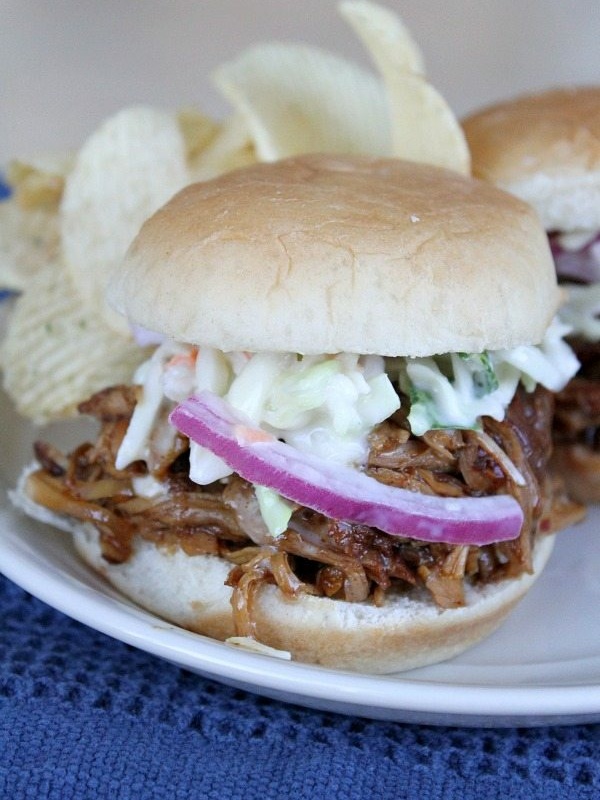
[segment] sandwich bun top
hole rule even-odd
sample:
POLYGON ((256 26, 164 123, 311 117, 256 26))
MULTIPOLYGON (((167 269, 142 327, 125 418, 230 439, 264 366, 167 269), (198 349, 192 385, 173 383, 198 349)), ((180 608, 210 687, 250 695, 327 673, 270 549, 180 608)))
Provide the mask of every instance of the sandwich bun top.
POLYGON ((420 356, 459 351, 475 352, 540 342, 560 299, 548 242, 534 211, 517 199, 489 185, 440 168, 397 160, 313 155, 251 166, 183 189, 145 223, 130 248, 122 268, 109 286, 109 302, 133 323, 179 341, 229 350, 298 352, 304 354, 347 352, 387 355, 420 356))
POLYGON ((472 156, 473 174, 513 193, 534 206, 547 230, 571 231, 580 229, 591 230, 600 228, 600 86, 556 89, 520 97, 491 106, 469 116, 462 123, 472 156))

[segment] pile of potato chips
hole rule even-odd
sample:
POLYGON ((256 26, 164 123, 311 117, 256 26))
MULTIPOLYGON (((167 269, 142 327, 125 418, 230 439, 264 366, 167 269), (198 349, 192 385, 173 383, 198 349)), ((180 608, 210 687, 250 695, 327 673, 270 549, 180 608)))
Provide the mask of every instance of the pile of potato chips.
POLYGON ((20 293, 11 312, 0 352, 4 386, 20 412, 38 423, 71 415, 80 401, 107 385, 130 381, 135 367, 147 357, 147 350, 136 342, 126 322, 105 303, 106 286, 144 220, 186 184, 259 161, 270 161, 307 152, 350 153, 394 157, 435 164, 468 174, 469 154, 461 128, 444 100, 425 78, 421 52, 400 19, 387 8, 362 0, 347 0, 339 5, 340 13, 368 49, 379 74, 372 73, 340 57, 307 45, 272 43, 252 47, 216 70, 213 81, 232 107, 231 117, 219 123, 191 109, 173 112, 144 107, 126 108, 105 121, 74 154, 13 163, 6 174, 13 191, 11 198, 0 204, 0 289, 12 289, 20 293))

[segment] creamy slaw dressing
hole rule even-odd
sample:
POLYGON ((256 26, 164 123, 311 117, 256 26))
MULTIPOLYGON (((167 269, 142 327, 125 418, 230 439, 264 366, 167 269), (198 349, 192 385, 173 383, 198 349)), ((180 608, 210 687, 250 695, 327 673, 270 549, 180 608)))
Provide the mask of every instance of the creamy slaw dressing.
POLYGON ((414 435, 423 435, 427 430, 439 428, 481 428, 481 416, 489 416, 497 420, 502 420, 520 382, 531 392, 538 383, 552 391, 559 391, 577 371, 579 363, 572 350, 562 339, 571 329, 556 318, 549 327, 540 345, 523 345, 510 349, 485 352, 481 354, 453 354, 414 359, 399 359, 398 378, 401 387, 411 398, 411 410, 408 417, 414 435))

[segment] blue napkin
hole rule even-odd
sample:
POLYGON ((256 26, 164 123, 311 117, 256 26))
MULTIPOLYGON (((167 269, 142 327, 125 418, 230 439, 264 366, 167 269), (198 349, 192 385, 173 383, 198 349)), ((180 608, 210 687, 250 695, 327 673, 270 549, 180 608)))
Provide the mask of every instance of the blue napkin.
MULTIPOLYGON (((0 202, 7 199, 11 194, 11 190, 9 186, 5 181, 1 173, 0 174, 0 202)), ((14 291, 3 289, 5 288, 0 287, 0 302, 14 295, 14 291)))
MULTIPOLYGON (((3 179, 1 172, 0 174, 0 202, 6 199, 10 196, 11 192, 10 188, 3 179)), ((7 297, 12 293, 0 287, 0 302, 7 297)))
POLYGON ((201 678, 87 628, 46 606, 0 576, 0 798, 11 799, 170 800, 174 798, 334 800, 383 799, 451 800, 600 798, 600 726, 486 730, 418 726, 368 720, 314 711, 266 699, 201 678))
POLYGON ((7 183, 4 180, 0 173, 0 201, 1 201, 9 197, 11 193, 11 190, 7 183))

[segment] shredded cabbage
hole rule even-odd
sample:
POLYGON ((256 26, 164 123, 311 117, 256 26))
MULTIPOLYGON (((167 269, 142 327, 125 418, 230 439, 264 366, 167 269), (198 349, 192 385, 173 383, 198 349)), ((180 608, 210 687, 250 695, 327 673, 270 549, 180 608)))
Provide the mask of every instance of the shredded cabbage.
MULTIPOLYGON (((284 440, 298 449, 341 464, 358 466, 365 462, 368 450, 367 437, 373 426, 391 415, 400 405, 398 395, 385 371, 384 358, 371 355, 340 354, 332 356, 302 356, 292 353, 223 353, 212 348, 197 348, 166 341, 137 372, 134 379, 144 387, 117 457, 119 469, 138 459, 149 460, 156 441, 153 432, 164 410, 193 393, 208 390, 226 398, 228 402, 273 436, 284 440)), ((194 442, 190 442, 190 479, 202 486, 230 476, 231 470, 222 459, 194 442)), ((273 536, 285 530, 293 507, 273 491, 257 487, 257 496, 264 520, 273 536)))
POLYGON ((285 499, 277 492, 271 488, 255 484, 254 487, 261 514, 269 532, 274 538, 285 532, 287 528, 293 512, 296 507, 293 503, 285 499))
POLYGON ((560 311, 560 315, 566 324, 570 326, 572 333, 592 342, 600 341, 600 282, 592 285, 565 284, 564 288, 568 289, 568 300, 560 311))

